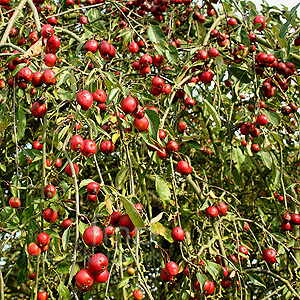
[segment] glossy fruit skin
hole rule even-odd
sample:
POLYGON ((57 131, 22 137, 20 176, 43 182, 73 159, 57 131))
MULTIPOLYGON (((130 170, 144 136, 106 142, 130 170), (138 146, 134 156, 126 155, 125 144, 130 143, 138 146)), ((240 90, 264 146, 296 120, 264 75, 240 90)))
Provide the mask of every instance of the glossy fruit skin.
POLYGON ((212 295, 214 291, 215 287, 213 282, 208 280, 207 280, 204 286, 204 289, 203 294, 208 295, 212 295))
POLYGON ((29 83, 31 80, 33 76, 33 72, 27 67, 25 67, 21 69, 18 74, 19 80, 20 81, 27 83, 29 83))
POLYGON ((19 198, 11 197, 9 201, 9 205, 13 208, 19 208, 21 206, 21 202, 19 198))
POLYGON ((88 22, 88 18, 85 16, 81 16, 79 21, 82 25, 86 25, 88 22))
POLYGON ((171 261, 167 263, 165 268, 168 275, 171 276, 176 276, 179 272, 179 268, 177 264, 175 262, 171 261))
POLYGON ((206 216, 211 218, 213 219, 217 217, 219 213, 217 208, 213 206, 211 206, 207 208, 206 211, 206 216))
POLYGON ((248 249, 246 249, 248 248, 242 245, 240 245, 239 248, 239 252, 241 252, 243 254, 248 255, 249 253, 248 249))
POLYGON ((93 96, 93 100, 100 103, 105 103, 105 102, 107 98, 107 96, 104 90, 98 89, 91 95, 93 96))
POLYGON ((38 102, 34 102, 31 108, 32 115, 35 117, 41 118, 42 117, 47 113, 47 109, 45 103, 41 104, 38 102))
POLYGON ((60 168, 62 165, 62 160, 58 157, 55 163, 55 167, 58 168, 60 168))
POLYGON ((56 65, 57 59, 56 55, 51 53, 47 54, 45 54, 44 59, 44 61, 47 67, 54 67, 56 65))
MULTIPOLYGON (((72 172, 70 164, 68 164, 65 169, 66 170, 64 170, 66 174, 70 177, 74 176, 72 174, 72 172)), ((79 166, 75 163, 73 163, 74 170, 76 175, 79 173, 79 166)))
POLYGON ((272 264, 276 262, 276 257, 277 253, 276 250, 272 249, 265 249, 262 254, 262 259, 266 261, 268 264, 272 264))
POLYGON ((153 61, 152 57, 148 54, 145 54, 141 57, 140 62, 141 64, 146 67, 147 66, 151 65, 153 61))
POLYGON ((172 86, 169 84, 164 84, 161 90, 161 92, 163 95, 167 95, 171 93, 172 89, 172 86))
POLYGON ((97 195, 99 191, 100 187, 98 183, 96 182, 90 182, 87 186, 87 192, 92 195, 97 195))
POLYGON ((161 66, 163 64, 164 58, 161 54, 158 54, 158 56, 153 56, 153 64, 156 66, 161 66))
POLYGON ((133 205, 135 206, 135 207, 141 216, 143 215, 143 207, 141 203, 137 203, 133 205))
POLYGON ((298 214, 292 214, 291 217, 291 223, 294 225, 300 225, 300 215, 298 214))
POLYGON ((161 78, 157 76, 155 77, 154 77, 152 81, 152 85, 155 89, 159 89, 159 90, 163 87, 164 83, 164 80, 161 78))
POLYGON ((171 236, 174 241, 174 242, 183 241, 185 237, 185 233, 183 229, 180 227, 176 227, 172 229, 171 236))
POLYGON ((44 189, 44 193, 45 197, 50 199, 54 197, 56 194, 56 188, 52 185, 47 185, 44 189))
POLYGON ((108 260, 106 256, 104 254, 100 253, 95 253, 90 259, 88 263, 88 267, 90 272, 94 275, 104 272, 107 268, 108 264, 108 260))
POLYGON ((251 147, 251 151, 254 153, 256 153, 260 151, 260 148, 258 144, 252 144, 251 147))
POLYGON ((284 220, 281 224, 281 229, 285 231, 291 231, 292 230, 292 226, 290 222, 284 222, 284 220))
POLYGON ((286 213, 282 215, 282 219, 285 223, 286 221, 286 223, 291 221, 291 215, 288 213, 286 213))
POLYGON ((195 104, 195 100, 189 97, 186 97, 183 102, 186 107, 190 108, 194 106, 195 104))
POLYGON ((187 175, 191 173, 192 171, 191 165, 190 167, 188 163, 189 162, 183 161, 179 161, 177 164, 176 168, 178 172, 182 175, 187 175))
POLYGON ((147 117, 144 117, 140 119, 135 119, 133 124, 135 128, 139 131, 146 131, 149 125, 149 119, 148 121, 147 117))
POLYGON ((157 150, 157 156, 161 159, 163 159, 167 157, 168 156, 168 152, 167 152, 166 148, 161 148, 163 149, 157 150))
POLYGON ((97 226, 90 226, 84 231, 83 235, 83 239, 86 245, 90 247, 95 247, 99 245, 100 245, 103 240, 103 233, 101 229, 97 226))
POLYGON ((104 59, 109 60, 113 58, 115 56, 116 52, 116 51, 113 45, 110 44, 106 41, 101 41, 99 45, 99 51, 101 55, 104 59))
POLYGON ((37 244, 41 247, 49 244, 50 242, 50 237, 47 233, 43 232, 42 232, 38 234, 36 238, 36 240, 37 244))
POLYGON ((210 48, 209 52, 209 56, 212 58, 219 56, 219 50, 213 47, 211 48, 210 48))
POLYGON ((42 37, 47 38, 48 38, 54 34, 54 31, 51 25, 49 24, 45 24, 47 25, 43 25, 41 32, 42 37))
POLYGON ((96 203, 98 198, 97 199, 97 195, 93 195, 89 194, 87 197, 87 201, 91 203, 96 203))
POLYGON ((169 141, 166 146, 166 148, 169 153, 176 152, 178 151, 179 147, 178 143, 175 141, 169 141))
POLYGON ((36 273, 32 272, 34 273, 28 273, 28 279, 33 280, 36 278, 36 273))
POLYGON ((77 103, 81 106, 82 110, 86 111, 90 109, 93 103, 93 96, 89 91, 85 90, 83 90, 77 94, 76 99, 77 103))
POLYGON ((34 87, 39 87, 43 85, 43 81, 42 79, 43 73, 38 71, 34 73, 33 72, 32 82, 31 82, 34 87))
POLYGON ((124 99, 121 104, 121 108, 124 113, 133 113, 135 110, 137 106, 137 102, 135 98, 131 97, 128 97, 124 99))
POLYGON ((48 69, 43 72, 42 79, 43 83, 49 86, 55 84, 55 83, 57 79, 57 77, 52 77, 56 74, 55 73, 52 69, 48 69))
POLYGON ((27 248, 27 250, 29 254, 30 255, 34 256, 38 256, 41 252, 41 248, 35 243, 30 243, 27 248))
POLYGON ((139 45, 135 42, 131 42, 129 45, 129 51, 132 53, 138 53, 139 49, 139 45))
POLYGON ((185 122, 184 121, 180 121, 178 124, 178 132, 181 133, 185 132, 187 128, 187 126, 185 122))
POLYGON ((119 226, 122 230, 123 227, 124 229, 128 228, 130 233, 132 231, 136 228, 135 227, 133 223, 128 214, 123 214, 125 215, 120 216, 119 221, 119 226))
POLYGON ((90 157, 96 153, 97 151, 97 146, 95 142, 93 140, 89 139, 85 139, 84 142, 83 149, 81 151, 82 155, 87 156, 85 157, 90 157))
POLYGON ((114 151, 115 147, 113 143, 111 141, 107 140, 106 141, 102 141, 100 145, 100 150, 103 154, 108 155, 112 153, 114 151))
POLYGON ((268 124, 268 121, 265 115, 259 115, 256 119, 257 124, 261 125, 265 125, 268 124))
POLYGON ((260 134, 260 129, 256 128, 252 129, 249 131, 249 134, 253 137, 258 137, 260 134))
POLYGON ((143 293, 141 290, 137 290, 133 291, 133 298, 136 300, 142 300, 144 298, 143 293))
POLYGON ((84 141, 82 137, 78 135, 74 135, 70 140, 70 148, 75 151, 78 152, 83 150, 84 148, 84 141))
POLYGON ((225 216, 227 212, 228 208, 226 204, 224 203, 218 203, 216 206, 216 207, 218 210, 219 215, 221 216, 225 216))
POLYGON ((166 132, 160 129, 159 130, 159 138, 162 140, 164 140, 166 136, 166 132))
POLYGON ((223 271, 224 275, 223 277, 227 277, 229 273, 227 268, 224 266, 222 266, 223 271))
POLYGON ((66 229, 70 227, 73 222, 71 219, 65 219, 64 221, 63 219, 62 226, 65 230, 66 229))
POLYGON ((228 21, 228 25, 233 27, 234 26, 237 24, 237 20, 236 19, 232 17, 232 19, 231 17, 228 21))
POLYGON ((86 42, 84 46, 84 50, 87 51, 89 51, 93 53, 97 52, 98 48, 98 42, 94 40, 90 40, 86 42))
POLYGON ((75 279, 76 283, 78 286, 79 287, 86 291, 90 289, 92 286, 94 282, 94 277, 91 272, 87 269, 81 269, 76 275, 75 279))
POLYGON ((261 26, 256 29, 259 31, 261 31, 266 28, 266 21, 264 17, 262 16, 256 16, 254 20, 254 25, 259 24, 261 24, 261 26))
POLYGON ((43 216, 44 220, 49 223, 53 223, 57 218, 58 217, 58 213, 53 210, 52 208, 49 208, 44 211, 43 216))
POLYGON ((134 275, 136 271, 133 267, 129 267, 127 270, 127 274, 130 276, 134 275))
POLYGON ((109 225, 110 226, 106 226, 103 231, 105 237, 106 236, 110 237, 113 236, 115 233, 115 228, 113 226, 109 225))
POLYGON ((110 217, 110 224, 115 227, 118 227, 119 226, 119 222, 120 218, 122 215, 122 213, 118 211, 114 212, 113 212, 110 217))
POLYGON ((197 59, 200 60, 204 61, 207 60, 208 56, 208 52, 205 50, 203 49, 199 51, 197 55, 197 59))
POLYGON ((201 81, 206 84, 208 84, 212 81, 214 74, 213 75, 212 71, 208 70, 208 71, 203 72, 200 76, 201 81))
POLYGON ((56 52, 59 48, 61 43, 59 37, 55 35, 53 35, 47 40, 46 53, 56 53, 56 52))
POLYGON ((38 292, 37 296, 37 300, 47 300, 48 299, 48 295, 47 292, 43 291, 44 292, 38 292))
POLYGON ((107 281, 109 277, 109 272, 106 270, 105 270, 101 273, 99 273, 94 276, 95 282, 98 283, 103 283, 107 281))
POLYGON ((171 276, 167 273, 166 268, 163 268, 161 271, 160 276, 162 281, 164 282, 171 281, 174 277, 175 276, 171 276))
POLYGON ((40 150, 42 150, 43 145, 38 141, 34 141, 32 145, 33 149, 40 150))

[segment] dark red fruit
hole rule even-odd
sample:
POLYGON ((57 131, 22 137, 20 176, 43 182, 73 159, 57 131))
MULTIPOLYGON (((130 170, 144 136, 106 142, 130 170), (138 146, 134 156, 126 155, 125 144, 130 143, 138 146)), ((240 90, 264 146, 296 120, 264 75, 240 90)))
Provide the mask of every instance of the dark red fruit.
POLYGON ((179 161, 177 164, 176 168, 178 172, 182 175, 187 175, 191 173, 192 171, 191 165, 190 167, 188 163, 189 162, 183 161, 179 161))
POLYGON ((206 216, 212 218, 212 219, 217 217, 219 213, 217 208, 213 206, 211 206, 207 208, 206 211, 206 216))
POLYGON ((96 182, 90 182, 87 186, 87 190, 88 194, 95 195, 97 195, 99 191, 100 187, 98 183, 96 182))
POLYGON ((77 94, 76 99, 77 103, 81 106, 82 110, 86 111, 91 108, 91 107, 93 103, 93 96, 89 91, 85 90, 83 90, 77 94))
POLYGON ((101 229, 97 226, 90 226, 84 231, 83 235, 83 239, 86 245, 90 247, 95 247, 101 244, 101 243, 103 239, 103 233, 101 229))
POLYGON ((52 185, 47 185, 44 189, 44 193, 45 197, 50 199, 54 197, 56 194, 56 188, 52 185))
POLYGON ((183 229, 180 227, 176 227, 172 230, 171 235, 172 239, 173 237, 174 242, 183 241, 184 237, 185 237, 185 233, 183 229))
POLYGON ((94 275, 104 272, 107 268, 108 264, 108 260, 106 256, 105 255, 101 253, 96 253, 98 254, 93 255, 89 261, 88 266, 90 272, 94 275))
POLYGON ((46 106, 43 102, 43 104, 41 104, 38 102, 34 102, 31 108, 32 115, 35 117, 41 118, 42 117, 46 114, 47 110, 46 106))

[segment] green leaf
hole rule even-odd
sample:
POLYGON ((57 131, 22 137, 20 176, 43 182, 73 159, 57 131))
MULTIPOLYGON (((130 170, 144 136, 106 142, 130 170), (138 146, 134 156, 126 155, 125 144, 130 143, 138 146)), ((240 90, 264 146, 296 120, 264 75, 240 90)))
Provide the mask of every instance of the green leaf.
POLYGON ((163 178, 158 175, 155 175, 155 185, 157 193, 159 197, 162 201, 164 205, 165 206, 167 202, 169 202, 171 199, 171 193, 169 188, 167 184, 164 180, 163 178))
POLYGON ((276 113, 271 111, 262 110, 262 111, 265 115, 270 123, 271 123, 276 127, 280 124, 281 120, 280 116, 276 113))
POLYGON ((288 28, 288 27, 291 23, 293 17, 296 11, 300 4, 299 2, 297 5, 293 7, 291 11, 290 12, 289 11, 290 15, 286 23, 281 26, 280 31, 279 37, 283 39, 283 37, 284 39, 288 28))
POLYGON ((58 273, 63 274, 68 274, 70 270, 70 264, 65 262, 62 262, 58 264, 57 269, 58 273))
POLYGON ((0 169, 4 172, 6 172, 6 168, 7 170, 6 165, 0 163, 0 169))
POLYGON ((119 289, 125 286, 129 283, 130 277, 126 277, 122 279, 119 283, 117 287, 119 289))
POLYGON ((160 236, 165 237, 167 233, 167 230, 164 226, 164 225, 159 222, 157 222, 151 225, 151 232, 155 233, 153 234, 162 235, 160 236))
POLYGON ((184 86, 184 90, 187 95, 191 98, 192 98, 192 92, 191 87, 189 87, 186 83, 184 86))
POLYGON ((51 229, 47 229, 47 230, 44 231, 52 238, 56 238, 59 239, 62 237, 58 234, 59 233, 51 229))
POLYGON ((115 187, 117 190, 122 189, 124 185, 128 179, 129 175, 129 170, 128 166, 123 166, 118 172, 115 178, 115 187))
POLYGON ((255 285, 259 286, 266 287, 264 282, 262 278, 261 278, 256 274, 251 273, 253 274, 248 274, 250 281, 255 285))
POLYGON ((19 104, 17 115, 17 135, 18 139, 20 139, 24 136, 25 132, 26 124, 26 115, 24 111, 20 105, 19 104))
POLYGON ((14 70, 12 72, 12 76, 14 76, 23 68, 27 66, 27 64, 25 63, 20 63, 22 64, 18 64, 14 70))
POLYGON ((202 291, 204 290, 204 286, 207 280, 208 280, 206 276, 203 274, 199 272, 197 272, 196 275, 197 281, 199 282, 201 290, 202 291))
POLYGON ((137 229, 144 228, 145 226, 144 222, 140 214, 135 207, 133 203, 125 198, 126 197, 121 196, 120 198, 124 206, 126 211, 128 214, 134 225, 137 229))
POLYGON ((70 292, 68 288, 61 282, 58 287, 59 299, 67 300, 70 299, 70 292))
POLYGON ((209 113, 212 117, 214 121, 216 124, 216 129, 219 130, 221 129, 221 121, 219 116, 215 109, 207 100, 203 98, 203 101, 209 113))
POLYGON ((241 29, 240 36, 241 34, 241 40, 242 44, 243 44, 247 47, 251 46, 250 45, 250 41, 249 36, 247 31, 244 27, 244 25, 241 29))
POLYGON ((149 122, 149 126, 148 128, 153 138, 156 140, 158 139, 158 135, 160 122, 160 119, 158 115, 155 111, 147 109, 145 111, 148 117, 149 122))
POLYGON ((186 142, 186 145, 191 148, 199 149, 199 150, 203 149, 203 145, 202 145, 195 141, 191 140, 190 140, 186 142))
POLYGON ((166 56, 169 61, 174 63, 177 62, 178 58, 178 51, 176 47, 172 45, 168 45, 168 49, 165 52, 166 56))
POLYGON ((107 104, 108 104, 114 99, 117 97, 119 90, 118 88, 113 88, 110 93, 108 97, 107 104))
POLYGON ((82 236, 83 234, 86 229, 87 227, 88 229, 89 225, 84 223, 80 221, 79 222, 79 231, 82 236))
POLYGON ((271 170, 272 166, 272 158, 269 152, 267 152, 261 151, 261 156, 263 163, 267 168, 271 170))
POLYGON ((223 271, 222 267, 219 264, 209 261, 208 260, 206 268, 207 270, 213 278, 214 280, 219 277, 222 277, 223 275, 223 271))
POLYGON ((2 222, 6 221, 12 212, 13 210, 13 208, 9 206, 6 207, 1 210, 1 222, 2 222))
POLYGON ((68 245, 70 232, 70 228, 67 228, 64 232, 62 238, 62 245, 63 251, 66 251, 68 245))
POLYGON ((158 44, 166 42, 166 38, 162 30, 159 26, 154 25, 150 25, 148 28, 148 37, 153 44, 158 44))
POLYGON ((92 119, 87 119, 88 122, 90 127, 91 127, 94 132, 94 133, 97 137, 98 133, 98 129, 95 123, 92 119))
POLYGON ((6 64, 7 62, 7 64, 12 61, 16 58, 22 55, 24 53, 16 53, 12 55, 7 59, 6 64))

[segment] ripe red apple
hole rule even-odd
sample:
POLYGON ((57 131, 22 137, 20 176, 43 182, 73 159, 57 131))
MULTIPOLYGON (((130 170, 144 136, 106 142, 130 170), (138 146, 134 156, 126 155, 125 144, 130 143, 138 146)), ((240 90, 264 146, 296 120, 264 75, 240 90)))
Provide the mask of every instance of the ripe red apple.
POLYGON ((56 194, 56 188, 52 185, 47 185, 44 189, 44 193, 45 197, 50 199, 54 197, 56 194))
POLYGON ((32 273, 28 273, 28 279, 33 280, 36 278, 36 273, 34 272, 32 273))
POLYGON ((101 244, 101 243, 103 239, 103 233, 101 229, 97 226, 90 226, 84 231, 83 235, 83 239, 86 245, 90 247, 95 247, 101 244))
POLYGON ((109 272, 106 270, 105 270, 101 273, 97 273, 99 274, 94 275, 95 282, 98 283, 103 283, 107 281, 109 277, 109 272))
POLYGON ((148 54, 144 54, 140 59, 140 63, 144 66, 146 67, 152 64, 153 60, 151 56, 148 54))
POLYGON ((237 20, 233 17, 231 18, 227 21, 228 25, 232 27, 236 25, 237 24, 237 20))
POLYGON ((101 41, 99 45, 99 51, 101 55, 101 57, 107 60, 109 60, 115 57, 116 51, 114 46, 110 44, 106 41, 101 41))
POLYGON ((300 225, 300 215, 298 214, 292 214, 291 217, 291 223, 294 225, 300 225))
POLYGON ((55 84, 55 83, 57 79, 58 78, 53 76, 55 76, 55 72, 51 69, 47 69, 43 72, 42 79, 43 83, 49 86, 55 84))
POLYGON ((162 281, 165 282, 170 281, 175 277, 170 275, 169 275, 166 270, 166 268, 163 268, 161 271, 160 276, 162 281))
POLYGON ((225 216, 227 212, 228 208, 226 204, 224 203, 218 203, 216 206, 217 209, 220 216, 225 216))
POLYGON ((87 186, 87 191, 89 194, 96 195, 98 194, 100 187, 98 183, 96 182, 90 182, 87 186))
POLYGON ((208 280, 207 280, 204 286, 204 289, 203 294, 206 295, 212 295, 214 291, 215 287, 213 282, 208 280))
POLYGON ((265 249, 262 254, 262 259, 266 261, 268 264, 272 264, 276 262, 276 257, 277 253, 276 250, 272 249, 265 249))
POLYGON ((46 232, 42 232, 38 234, 36 238, 36 240, 37 244, 41 247, 49 244, 50 242, 50 237, 46 232))
POLYGON ((21 206, 21 202, 19 198, 15 197, 11 197, 9 200, 9 205, 13 208, 19 208, 21 206))
POLYGON ((187 175, 191 173, 192 172, 192 168, 193 167, 189 166, 189 163, 185 161, 179 161, 177 164, 176 168, 178 172, 182 175, 187 175))
POLYGON ((140 119, 135 119, 133 124, 134 126, 137 130, 143 132, 141 131, 146 131, 149 125, 149 119, 148 121, 147 117, 144 117, 140 119))
POLYGON ((98 48, 98 42, 94 40, 90 40, 86 42, 84 46, 84 50, 87 51, 89 51, 93 53, 97 52, 98 48))
POLYGON ((212 80, 214 75, 212 71, 210 70, 206 71, 204 71, 200 76, 201 81, 206 84, 212 83, 211 82, 212 80))
POLYGON ((83 15, 83 16, 80 17, 80 21, 79 19, 80 24, 85 25, 88 23, 88 18, 87 17, 83 15))
POLYGON ((106 256, 104 254, 100 253, 95 253, 90 259, 88 263, 88 267, 90 272, 94 275, 104 272, 107 268, 108 264, 108 260, 106 256))
POLYGON ((27 248, 28 254, 34 256, 38 256, 41 252, 41 248, 35 243, 30 243, 27 248))
POLYGON ((55 166, 56 168, 60 168, 62 165, 62 160, 58 157, 56 161, 55 162, 55 166))
POLYGON ((261 125, 265 125, 268 124, 268 121, 265 115, 261 114, 263 115, 259 115, 256 119, 257 124, 261 125))
POLYGON ((84 141, 83 148, 81 151, 82 155, 87 156, 85 157, 90 157, 96 153, 97 151, 97 146, 95 142, 93 140, 89 139, 85 139, 84 141))
POLYGON ((77 103, 81 106, 82 110, 86 111, 91 108, 91 107, 93 103, 93 96, 89 91, 85 90, 83 90, 77 94, 76 99, 77 103))
POLYGON ((197 54, 197 59, 200 60, 204 61, 207 60, 208 56, 208 52, 205 50, 204 49, 200 50, 197 54))
POLYGON ((98 198, 97 199, 97 195, 93 195, 89 194, 87 197, 87 201, 91 203, 96 203, 98 198))
POLYGON ((213 47, 209 49, 209 56, 212 58, 219 56, 219 50, 214 47, 213 47))
POLYGON ((133 113, 135 110, 137 106, 137 102, 135 98, 131 97, 128 97, 124 99, 121 104, 121 109, 122 109, 124 113, 133 113))
POLYGON ((104 236, 108 236, 109 237, 113 236, 115 232, 115 228, 113 226, 109 225, 110 226, 106 226, 103 231, 104 235, 104 236))
POLYGON ((114 151, 115 147, 113 143, 111 141, 107 140, 106 141, 102 141, 100 145, 100 150, 103 154, 108 155, 112 153, 114 151))
POLYGON ((165 268, 168 275, 171 276, 176 276, 179 272, 179 268, 177 264, 175 262, 171 261, 167 263, 165 268))
MULTIPOLYGON (((64 170, 66 174, 70 177, 74 176, 72 174, 72 172, 70 164, 68 164, 65 169, 66 170, 64 170)), ((75 163, 73 163, 74 170, 76 175, 78 174, 79 170, 79 166, 75 163)))
POLYGON ((141 290, 137 290, 133 291, 133 298, 136 300, 142 300, 144 298, 143 293, 141 290))
POLYGON ((251 147, 251 151, 254 153, 256 153, 260 151, 260 148, 258 144, 252 144, 251 147))
POLYGON ((51 37, 54 33, 54 31, 51 25, 49 24, 45 24, 47 25, 43 25, 41 32, 42 37, 47 38, 51 37))
POLYGON ((65 219, 64 221, 63 219, 62 226, 65 230, 66 229, 70 227, 73 223, 74 222, 70 219, 65 219))
POLYGON ((153 78, 152 82, 152 86, 156 89, 157 89, 161 90, 164 84, 164 80, 161 78, 157 76, 153 78))
POLYGON ((206 211, 206 216, 211 218, 213 219, 217 217, 219 213, 217 208, 213 206, 211 206, 207 208, 206 211))
POLYGON ((44 61, 47 67, 54 67, 56 65, 57 59, 56 55, 51 53, 47 54, 45 54, 44 59, 44 61))
MULTIPOLYGON (((242 245, 240 245, 239 248, 239 252, 245 255, 249 255, 249 251, 248 251, 247 247, 246 247, 242 245)), ((243 259, 245 258, 241 256, 241 259, 243 259)))
POLYGON ((259 24, 261 24, 261 26, 256 29, 259 31, 261 31, 266 28, 266 21, 264 17, 262 16, 256 16, 254 20, 254 25, 259 24))
POLYGON ((118 211, 116 211, 112 213, 110 217, 110 224, 115 227, 118 227, 119 226, 119 222, 120 218, 122 215, 122 213, 118 211))
POLYGON ((122 229, 122 227, 126 229, 127 228, 128 228, 130 232, 134 230, 135 227, 133 223, 128 214, 123 214, 125 215, 120 216, 118 222, 119 220, 119 227, 121 227, 122 229))
POLYGON ((129 51, 132 53, 138 53, 139 49, 139 45, 135 42, 131 42, 129 45, 129 51))
POLYGON ((224 266, 222 266, 224 276, 222 277, 227 277, 229 273, 228 269, 224 266))
POLYGON ((37 300, 47 300, 48 299, 48 295, 47 292, 43 291, 44 292, 38 292, 37 296, 37 300))
POLYGON ((52 208, 49 208, 44 211, 43 216, 44 220, 49 223, 53 223, 57 218, 58 217, 58 213, 53 210, 52 208))
POLYGON ((187 126, 185 122, 184 121, 180 121, 178 124, 178 132, 181 133, 185 132, 187 128, 187 126))
POLYGON ((183 229, 180 227, 176 227, 172 229, 171 236, 174 241, 174 242, 183 241, 184 237, 185 237, 185 233, 183 229))
POLYGON ((167 152, 166 148, 161 148, 163 149, 157 150, 157 156, 161 159, 163 159, 167 157, 168 156, 168 152, 167 152))
POLYGON ((38 102, 34 102, 31 108, 32 115, 35 117, 41 118, 42 117, 46 114, 47 110, 46 106, 43 102, 43 104, 41 104, 38 102))
POLYGON ((91 272, 87 269, 81 269, 76 275, 75 279, 77 287, 82 291, 86 291, 92 288, 94 281, 94 277, 91 272))
POLYGON ((177 142, 175 141, 169 141, 166 146, 166 148, 169 153, 176 152, 178 151, 179 147, 177 142))
POLYGON ((93 96, 93 100, 100 103, 105 103, 105 102, 107 98, 107 96, 104 90, 98 89, 91 95, 93 96))
POLYGON ((70 148, 75 151, 78 152, 83 150, 84 148, 84 141, 82 137, 78 135, 74 135, 70 140, 70 148))

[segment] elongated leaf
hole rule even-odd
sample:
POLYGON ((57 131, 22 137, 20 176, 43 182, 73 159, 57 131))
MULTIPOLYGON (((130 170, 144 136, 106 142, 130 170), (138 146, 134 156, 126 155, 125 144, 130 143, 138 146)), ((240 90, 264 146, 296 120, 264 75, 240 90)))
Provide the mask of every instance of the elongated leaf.
POLYGON ((123 278, 119 283, 117 287, 119 289, 125 286, 129 283, 130 277, 125 277, 127 278, 123 278))
POLYGON ((269 122, 271 122, 274 126, 278 127, 277 126, 280 124, 281 120, 280 116, 277 113, 270 111, 263 110, 263 112, 267 118, 269 122))
POLYGON ((221 128, 221 121, 219 116, 214 107, 205 99, 203 99, 203 101, 206 107, 216 124, 217 131, 218 130, 222 129, 221 128))
POLYGON ((255 285, 259 286, 266 287, 264 282, 262 278, 261 278, 256 274, 248 274, 250 281, 255 285))
POLYGON ((155 111, 147 109, 145 111, 148 117, 149 123, 149 127, 148 127, 150 132, 151 132, 152 137, 156 140, 158 139, 158 135, 160 122, 160 119, 158 115, 155 111))
POLYGON ((125 183, 128 179, 129 175, 129 171, 128 166, 124 166, 126 167, 122 167, 118 172, 115 178, 115 188, 118 189, 122 189, 125 183))
POLYGON ((58 273, 63 274, 68 274, 70 270, 70 264, 65 262, 62 262, 58 264, 57 269, 58 273))
POLYGON ((200 285, 201 292, 202 291, 204 290, 204 286, 207 280, 208 280, 206 276, 203 274, 199 272, 197 272, 196 275, 196 277, 200 285))
POLYGON ((115 89, 112 89, 108 97, 107 104, 109 104, 113 99, 117 97, 119 90, 118 88, 113 88, 115 89))
POLYGON ((140 214, 135 207, 133 203, 124 197, 120 197, 125 209, 133 223, 137 229, 144 228, 145 226, 144 222, 140 214))
POLYGON ((154 25, 150 25, 148 28, 148 36, 151 42, 155 44, 159 44, 165 42, 166 42, 166 38, 162 30, 159 26, 154 25))
POLYGON ((65 252, 66 250, 68 245, 70 232, 70 228, 67 228, 64 232, 62 238, 62 247, 65 252))
POLYGON ((296 11, 300 4, 299 2, 296 6, 294 6, 290 12, 290 15, 286 23, 281 26, 280 31, 279 37, 282 38, 284 38, 286 34, 288 27, 291 24, 292 20, 292 19, 296 11))
POLYGON ((58 287, 59 299, 67 300, 70 299, 70 292, 68 288, 62 283, 60 283, 58 287))
POLYGON ((24 138, 23 137, 25 133, 26 123, 26 115, 24 111, 21 106, 18 107, 17 120, 17 135, 18 139, 24 138))
POLYGON ((165 237, 167 233, 167 229, 159 222, 155 222, 157 223, 151 225, 151 231, 155 234, 160 235, 164 237, 165 237))
POLYGON ((81 181, 79 185, 79 188, 81 188, 86 186, 90 183, 95 181, 91 179, 85 179, 81 181))
POLYGON ((222 277, 223 273, 223 269, 222 268, 219 264, 212 262, 208 261, 207 264, 206 268, 207 270, 213 278, 214 279, 219 278, 217 277, 222 277))
POLYGON ((264 165, 269 169, 271 170, 272 166, 272 160, 271 156, 269 152, 266 152, 262 151, 261 153, 261 157, 264 165))
POLYGON ((156 223, 160 221, 163 216, 164 212, 162 212, 155 217, 151 219, 150 223, 151 225, 156 223))
POLYGON ((166 204, 166 203, 170 201, 171 197, 170 189, 169 188, 167 184, 163 179, 163 178, 157 175, 156 176, 155 185, 157 193, 165 206, 166 204))

